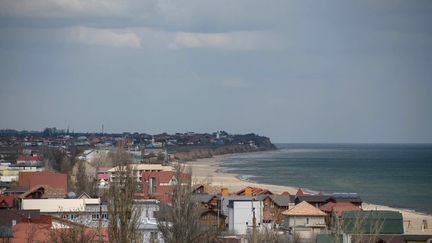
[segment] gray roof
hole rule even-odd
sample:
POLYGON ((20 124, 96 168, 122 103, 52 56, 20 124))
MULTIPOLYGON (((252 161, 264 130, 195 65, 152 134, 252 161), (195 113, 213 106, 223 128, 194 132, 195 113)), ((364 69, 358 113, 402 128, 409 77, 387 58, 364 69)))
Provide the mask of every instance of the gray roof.
POLYGON ((309 202, 326 202, 332 197, 329 195, 304 195, 302 196, 297 196, 297 197, 296 201, 300 201, 300 202, 304 201, 309 202))
POLYGON ((214 195, 211 195, 207 193, 193 193, 192 196, 192 200, 196 202, 209 202, 213 196, 214 195))
POLYGON ((290 195, 268 195, 269 199, 270 197, 272 201, 279 206, 285 207, 289 206, 290 203, 294 203, 294 201, 295 197, 293 197, 290 195))
POLYGON ((19 186, 14 186, 16 187, 12 187, 5 190, 4 193, 19 192, 23 192, 23 193, 28 191, 29 189, 27 187, 19 186))

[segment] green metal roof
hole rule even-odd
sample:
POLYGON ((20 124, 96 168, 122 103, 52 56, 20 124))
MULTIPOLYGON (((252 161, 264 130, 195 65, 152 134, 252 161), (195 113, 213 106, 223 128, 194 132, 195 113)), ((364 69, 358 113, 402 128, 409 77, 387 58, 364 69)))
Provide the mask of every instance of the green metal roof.
POLYGON ((337 236, 333 234, 318 234, 316 237, 316 243, 329 243, 342 242, 342 238, 339 234, 339 241, 337 240, 337 236))
POLYGON ((12 230, 10 226, 0 226, 0 237, 3 238, 8 238, 12 237, 12 230))
POLYGON ((396 211, 381 211, 354 211, 344 212, 342 216, 342 228, 345 233, 352 234, 404 234, 403 225, 403 218, 401 213, 396 211))

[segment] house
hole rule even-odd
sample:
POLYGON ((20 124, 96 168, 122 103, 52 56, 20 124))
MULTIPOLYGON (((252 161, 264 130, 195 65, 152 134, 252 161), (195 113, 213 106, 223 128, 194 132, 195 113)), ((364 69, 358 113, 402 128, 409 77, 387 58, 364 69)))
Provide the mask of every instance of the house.
POLYGON ((330 201, 331 197, 330 195, 296 195, 295 203, 298 204, 303 201, 307 202, 312 205, 318 208, 323 205, 330 201))
POLYGON ((220 230, 224 230, 225 226, 226 215, 222 214, 219 208, 219 198, 215 195, 211 195, 207 193, 193 193, 192 198, 193 202, 197 205, 197 209, 200 213, 200 222, 202 225, 211 226, 216 228, 220 230))
POLYGON ((332 193, 329 201, 334 202, 349 202, 361 208, 362 204, 362 200, 360 196, 356 193, 332 193))
POLYGON ((309 241, 326 228, 325 219, 326 214, 317 208, 305 201, 302 202, 287 210, 281 213, 284 215, 284 227, 293 233, 297 237, 302 241, 309 241))
POLYGON ((42 159, 41 157, 37 155, 32 154, 30 155, 19 155, 16 161, 16 164, 35 165, 40 165, 42 163, 42 159))
POLYGON ((283 217, 282 212, 288 209, 289 209, 290 205, 294 207, 294 201, 295 197, 296 196, 292 195, 287 194, 289 195, 264 195, 259 197, 263 202, 263 219, 264 223, 272 223, 276 225, 280 225, 282 222, 283 217))
POLYGON ((12 195, 0 195, 0 210, 5 209, 10 209, 14 208, 14 203, 15 197, 12 195))
POLYGON ((342 213, 341 229, 344 243, 359 242, 376 242, 399 243, 403 243, 403 235, 404 231, 403 226, 403 218, 401 212, 393 211, 377 210, 375 211, 350 211, 342 213))
POLYGON ((340 227, 340 223, 342 215, 343 212, 350 211, 361 211, 360 207, 350 202, 343 201, 341 202, 329 202, 319 207, 320 210, 326 213, 326 225, 334 229, 339 229, 340 227))
POLYGON ((61 188, 54 188, 47 185, 36 185, 20 195, 19 196, 20 199, 38 199, 57 198, 64 198, 64 190, 61 188))
POLYGON ((106 187, 108 184, 110 179, 110 175, 109 170, 113 168, 111 167, 99 167, 97 171, 97 182, 99 187, 106 187))
POLYGON ((89 227, 96 227, 100 224, 105 228, 108 224, 108 213, 107 204, 101 203, 101 200, 98 198, 84 198, 80 199, 22 199, 22 209, 29 210, 40 210, 40 212, 44 214, 49 215, 85 225, 89 227))
POLYGON ((255 198, 257 197, 242 197, 238 198, 227 199, 228 217, 228 230, 237 234, 243 235, 247 233, 247 230, 253 227, 261 228, 263 225, 263 202, 255 198))
MULTIPOLYGON (((171 166, 166 166, 159 164, 130 164, 130 165, 137 180, 137 181, 142 182, 142 176, 143 172, 152 172, 169 171, 173 171, 173 167, 171 166)), ((110 175, 110 181, 115 181, 115 177, 118 172, 120 169, 119 165, 108 170, 108 172, 110 175)))
POLYGON ((44 171, 42 172, 19 172, 19 180, 18 182, 19 186, 26 187, 30 189, 36 186, 41 185, 46 185, 52 188, 60 190, 63 194, 63 197, 65 197, 68 191, 67 182, 67 175, 62 173, 44 171))
POLYGON ((14 243, 28 242, 29 238, 33 242, 51 242, 55 240, 59 242, 64 237, 70 238, 75 237, 80 237, 82 242, 102 242, 100 243, 108 242, 108 231, 106 227, 100 228, 95 228, 87 227, 84 225, 48 215, 41 215, 41 217, 37 219, 27 220, 23 221, 12 226, 11 238, 10 238, 9 242, 14 243))
POLYGON ((155 215, 159 212, 160 208, 160 201, 153 199, 145 199, 143 200, 135 200, 134 204, 140 213, 141 211, 141 215, 139 223, 138 228, 142 233, 144 242, 164 243, 161 232, 159 230, 158 226, 158 222, 155 215))
POLYGON ((178 183, 185 184, 188 179, 189 175, 181 173, 180 176, 182 178, 177 178, 176 172, 170 171, 144 171, 142 174, 143 195, 145 199, 153 198, 159 200, 163 203, 171 203, 171 194, 173 189, 178 183))

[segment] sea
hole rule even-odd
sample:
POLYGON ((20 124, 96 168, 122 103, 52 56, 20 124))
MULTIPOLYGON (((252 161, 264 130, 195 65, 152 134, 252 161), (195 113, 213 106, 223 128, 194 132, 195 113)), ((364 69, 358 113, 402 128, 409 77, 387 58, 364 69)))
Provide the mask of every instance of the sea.
POLYGON ((321 191, 325 193, 342 192, 351 192, 358 193, 365 202, 412 210, 425 213, 432 214, 432 144, 276 144, 278 150, 270 151, 230 155, 223 158, 220 165, 224 171, 239 174, 242 179, 262 183, 297 187, 316 192, 321 191))

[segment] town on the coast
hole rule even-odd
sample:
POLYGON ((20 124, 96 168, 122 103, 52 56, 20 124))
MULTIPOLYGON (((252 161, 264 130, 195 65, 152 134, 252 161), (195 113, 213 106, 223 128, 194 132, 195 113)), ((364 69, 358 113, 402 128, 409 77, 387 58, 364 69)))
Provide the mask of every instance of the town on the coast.
POLYGON ((239 189, 227 183, 223 185, 212 183, 212 179, 199 177, 193 169, 195 160, 226 154, 264 151, 277 149, 267 137, 254 134, 233 134, 223 131, 208 133, 145 134, 141 133, 106 133, 102 127, 101 131, 96 133, 75 132, 68 129, 47 128, 42 131, 28 131, 0 130, 0 238, 2 242, 134 242, 166 243, 181 242, 256 243, 260 242, 377 243, 432 242, 432 222, 429 217, 406 218, 401 211, 366 207, 361 195, 354 192, 312 192, 300 187, 295 192, 273 191, 264 185, 249 184, 239 189))

